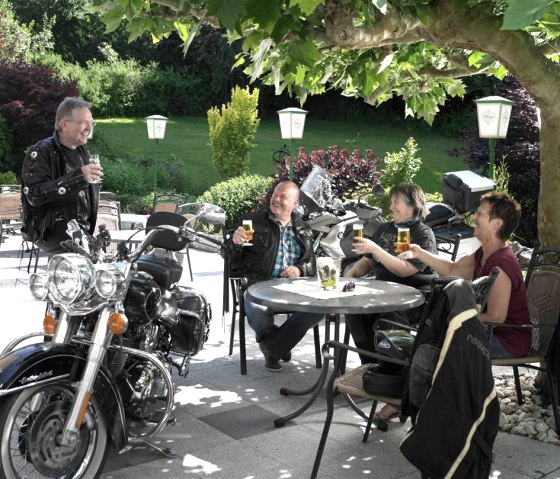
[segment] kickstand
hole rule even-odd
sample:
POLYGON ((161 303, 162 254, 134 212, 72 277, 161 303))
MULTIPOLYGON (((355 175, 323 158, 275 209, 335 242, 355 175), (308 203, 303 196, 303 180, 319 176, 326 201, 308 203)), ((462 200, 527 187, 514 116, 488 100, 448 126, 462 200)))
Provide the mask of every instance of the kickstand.
POLYGON ((164 456, 168 458, 180 458, 180 456, 174 453, 172 449, 168 448, 162 448, 146 440, 141 441, 133 443, 135 444, 130 444, 124 448, 120 452, 119 450, 119 455, 124 454, 132 450, 143 446, 147 446, 152 449, 158 452, 164 456))

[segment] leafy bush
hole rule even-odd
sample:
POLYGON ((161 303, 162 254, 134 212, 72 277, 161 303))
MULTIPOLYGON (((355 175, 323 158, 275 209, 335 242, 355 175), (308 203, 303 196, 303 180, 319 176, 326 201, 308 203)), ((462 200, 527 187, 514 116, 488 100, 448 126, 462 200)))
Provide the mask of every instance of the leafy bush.
POLYGON ((127 160, 107 158, 103 163, 104 172, 103 183, 103 190, 110 191, 117 193, 122 203, 127 203, 126 198, 130 196, 144 196, 146 191, 148 182, 146 170, 139 168, 138 165, 127 160))
POLYGON ((11 152, 11 134, 8 128, 4 119, 0 116, 0 158, 1 162, 0 171, 9 169, 8 165, 11 152))
POLYGON ((5 63, 0 65, 0 116, 3 117, 11 133, 12 145, 11 154, 6 160, 4 166, 14 171, 20 172, 26 148, 40 140, 53 134, 56 111, 61 101, 68 96, 78 96, 78 91, 74 83, 62 83, 54 78, 52 71, 44 66, 19 63, 5 63))
POLYGON ((204 92, 205 88, 201 78, 197 77, 186 67, 175 70, 170 68, 162 69, 155 64, 151 64, 144 70, 142 84, 137 93, 136 102, 136 109, 144 114, 150 114, 154 112, 164 112, 171 115, 203 116, 211 103, 204 92))
POLYGON ((390 215, 390 199, 388 195, 390 188, 401 183, 412 183, 422 164, 422 160, 418 156, 418 145, 412 137, 407 140, 404 147, 398 152, 387 152, 384 161, 384 168, 382 171, 381 181, 387 193, 383 196, 376 196, 372 195, 368 196, 368 202, 373 205, 381 208, 385 216, 390 215))
POLYGON ((249 154, 254 146, 251 142, 255 135, 259 122, 257 115, 257 110, 259 90, 255 88, 251 94, 249 88, 243 89, 237 87, 232 90, 232 97, 230 102, 219 109, 215 107, 208 111, 208 115, 210 147, 213 151, 213 164, 223 180, 245 174, 249 171, 249 154))
POLYGON ((136 92, 142 84, 144 71, 135 60, 117 60, 110 62, 103 62, 93 61, 87 63, 87 69, 75 64, 61 62, 58 74, 62 80, 71 80, 76 81, 82 97, 91 102, 96 115, 104 117, 135 116, 137 112, 135 107, 136 103, 135 98, 136 92))
MULTIPOLYGON (((338 199, 360 192, 362 186, 366 184, 371 186, 377 182, 380 175, 379 167, 381 162, 380 158, 374 156, 373 150, 368 149, 363 156, 361 150, 340 149, 336 144, 325 150, 316 150, 306 154, 304 149, 300 148, 294 162, 293 171, 293 181, 301 186, 315 165, 319 165, 328 172, 332 180, 331 185, 332 192, 338 199)), ((268 206, 273 191, 277 184, 289 178, 289 156, 284 161, 280 161, 271 186, 267 194, 260 203, 260 207, 264 208, 268 206)))
POLYGON ((7 185, 13 185, 18 184, 18 180, 16 175, 14 172, 10 171, 5 171, 7 172, 0 172, 0 184, 7 185))
POLYGON ((240 217, 245 213, 255 209, 258 205, 260 199, 270 186, 271 180, 272 179, 257 175, 243 175, 217 184, 212 187, 197 199, 197 201, 209 202, 217 205, 223 208, 226 212, 226 228, 233 228, 240 221, 240 217))

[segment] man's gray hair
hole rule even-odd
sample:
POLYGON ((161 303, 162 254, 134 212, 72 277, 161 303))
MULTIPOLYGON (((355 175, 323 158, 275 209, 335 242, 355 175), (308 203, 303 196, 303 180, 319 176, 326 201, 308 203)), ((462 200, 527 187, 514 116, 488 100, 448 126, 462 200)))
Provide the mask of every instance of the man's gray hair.
POLYGON ((72 113, 74 109, 81 108, 86 108, 91 109, 91 103, 84 100, 80 98, 74 97, 66 97, 61 103, 58 108, 56 113, 55 122, 55 131, 60 131, 60 127, 59 124, 62 119, 71 119, 72 113))

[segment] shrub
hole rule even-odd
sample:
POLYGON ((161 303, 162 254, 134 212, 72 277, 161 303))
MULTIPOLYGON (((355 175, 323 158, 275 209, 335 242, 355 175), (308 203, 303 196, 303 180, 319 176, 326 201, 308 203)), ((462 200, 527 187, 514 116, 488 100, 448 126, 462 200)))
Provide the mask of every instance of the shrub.
POLYGON ((270 186, 271 179, 269 178, 257 175, 243 175, 217 184, 212 187, 197 199, 197 201, 209 202, 217 205, 223 208, 226 212, 226 228, 232 228, 239 222, 242 215, 254 209, 258 206, 260 199, 270 186))
POLYGON ((146 191, 148 182, 146 175, 146 171, 133 162, 126 160, 109 158, 102 162, 104 170, 103 185, 103 190, 110 191, 117 193, 121 202, 128 196, 144 196, 146 191))
POLYGON ((58 75, 61 79, 76 81, 82 97, 91 102, 96 115, 103 117, 136 116, 135 99, 136 91, 142 83, 144 72, 137 62, 133 60, 116 60, 111 62, 102 62, 94 61, 88 62, 86 69, 76 64, 61 63, 58 75))
POLYGON ((0 184, 7 185, 13 185, 18 184, 18 180, 16 175, 14 172, 10 171, 5 171, 7 172, 0 172, 0 184))
POLYGON ((251 94, 249 88, 243 89, 237 87, 232 90, 232 97, 230 102, 219 109, 215 107, 208 111, 209 134, 210 146, 213 152, 213 164, 223 180, 245 174, 249 171, 249 155, 254 146, 251 142, 255 135, 259 122, 257 115, 257 111, 259 90, 255 88, 251 94))
MULTIPOLYGON (((364 154, 358 149, 351 150, 347 149, 340 149, 336 144, 325 150, 315 150, 310 153, 305 153, 304 149, 300 148, 295 160, 293 168, 293 181, 300 186, 307 177, 315 165, 319 165, 328 172, 331 178, 331 190, 336 197, 341 198, 360 192, 362 184, 372 185, 376 183, 380 175, 379 167, 381 159, 374 156, 373 150, 369 149, 364 154)), ((268 206, 272 192, 277 184, 289 178, 289 157, 286 161, 280 161, 270 188, 260 205, 263 208, 268 206)))
POLYGON ((1 162, 0 171, 9 169, 14 166, 10 158, 11 154, 11 134, 8 128, 4 119, 0 116, 0 158, 1 162))
POLYGON ((62 83, 54 78, 52 71, 44 66, 19 63, 5 63, 0 66, 0 116, 4 118, 11 133, 12 145, 11 154, 6 163, 10 169, 20 172, 26 148, 40 140, 53 134, 56 111, 61 101, 68 96, 78 96, 78 91, 74 83, 62 83))
POLYGON ((387 194, 390 188, 401 183, 412 183, 422 164, 421 158, 417 156, 418 152, 418 145, 412 137, 407 140, 404 147, 398 152, 387 152, 384 161, 384 168, 382 172, 381 182, 385 188, 386 192, 385 196, 376 196, 372 195, 368 196, 368 202, 373 205, 381 208, 385 216, 390 215, 390 199, 387 194))
POLYGON ((162 69, 152 63, 145 69, 141 86, 137 92, 136 103, 136 109, 143 114, 151 114, 155 112, 163 112, 170 115, 203 116, 211 104, 207 96, 202 80, 191 73, 189 68, 185 67, 175 70, 171 68, 162 69))

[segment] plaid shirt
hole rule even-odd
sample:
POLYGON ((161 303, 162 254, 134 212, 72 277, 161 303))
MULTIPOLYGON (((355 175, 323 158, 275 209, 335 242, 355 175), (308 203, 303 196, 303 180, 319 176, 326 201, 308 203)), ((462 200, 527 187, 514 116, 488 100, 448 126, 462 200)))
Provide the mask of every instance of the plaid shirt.
POLYGON ((283 227, 279 224, 281 234, 274 268, 272 275, 273 278, 279 278, 281 272, 289 266, 294 265, 300 258, 302 254, 301 248, 295 236, 292 224, 291 223, 283 227))

